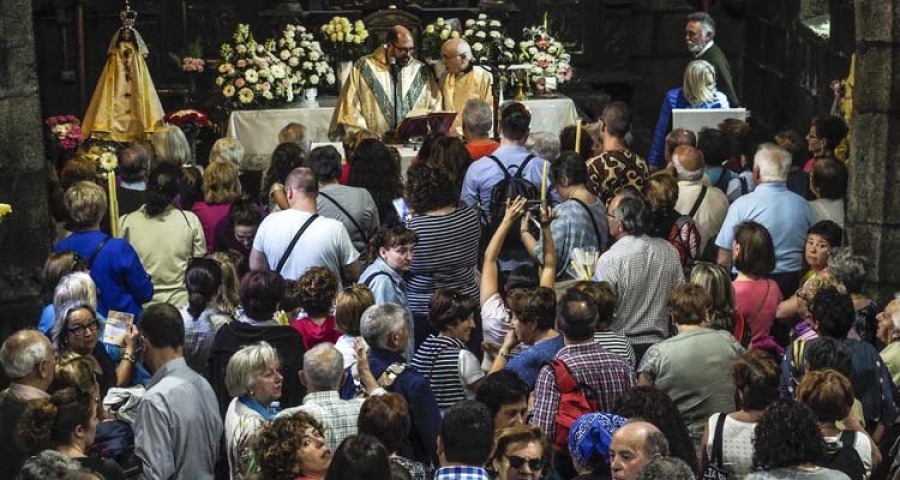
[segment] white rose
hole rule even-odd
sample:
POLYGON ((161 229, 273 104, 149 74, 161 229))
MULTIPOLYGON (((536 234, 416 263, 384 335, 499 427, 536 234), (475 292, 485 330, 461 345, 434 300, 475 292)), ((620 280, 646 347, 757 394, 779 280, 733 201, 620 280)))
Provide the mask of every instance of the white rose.
POLYGON ((291 54, 296 57, 298 57, 302 56, 302 51, 300 47, 292 49, 291 54))
POLYGON ((288 38, 294 38, 295 34, 295 32, 291 30, 287 30, 286 32, 285 30, 285 37, 288 38))
POLYGON ((472 47, 473 51, 478 52, 482 51, 484 47, 482 43, 478 42, 477 42, 472 45, 472 47))
POLYGON ((310 60, 314 61, 318 61, 320 57, 319 53, 318 53, 314 51, 309 54, 309 56, 310 60))
POLYGON ((482 20, 487 19, 487 15, 483 13, 482 13, 478 15, 478 19, 482 20))
POLYGON ((321 46, 319 42, 317 41, 311 41, 313 42, 309 42, 310 49, 311 48, 320 51, 321 51, 321 46))
POLYGON ((483 31, 478 31, 475 35, 475 37, 482 39, 486 38, 487 34, 483 31))
POLYGON ((286 60, 290 58, 291 57, 291 53, 290 51, 285 49, 286 50, 282 50, 279 55, 282 60, 286 60))
POLYGON ((529 47, 527 50, 529 54, 533 55, 537 54, 538 50, 537 48, 532 46, 533 47, 529 47))
POLYGON ((435 26, 433 25, 428 25, 425 30, 425 33, 428 34, 433 34, 435 31, 435 26))
POLYGON ((336 80, 335 75, 332 73, 328 73, 326 76, 326 82, 330 85, 334 84, 336 80))
POLYGON ((490 37, 494 39, 498 39, 501 37, 501 33, 498 31, 491 31, 489 35, 490 35, 490 37))
POLYGON ((471 37, 474 35, 474 31, 471 29, 467 29, 466 31, 465 29, 464 36, 467 37, 471 37))
POLYGON ((530 47, 534 46, 534 42, 533 40, 529 40, 522 43, 522 45, 526 47, 530 47))
POLYGON ((299 46, 303 48, 307 48, 310 46, 308 41, 304 41, 306 40, 300 42, 299 46))
POLYGON ((294 67, 295 67, 300 63, 298 58, 294 57, 291 57, 288 62, 289 66, 294 67))
POLYGON ((312 70, 314 67, 311 61, 305 61, 304 63, 303 61, 302 68, 304 70, 312 70))
POLYGON ((447 40, 449 37, 449 32, 446 30, 442 30, 440 34, 440 38, 443 40, 447 40))
POLYGON ((515 47, 515 41, 511 38, 506 38, 504 41, 504 46, 507 48, 511 49, 515 47))
POLYGON ((436 21, 436 25, 443 25, 445 24, 445 20, 441 17, 438 17, 436 21))
POLYGON ((287 73, 285 67, 279 64, 277 65, 273 65, 270 70, 271 75, 276 79, 280 79, 284 78, 287 73))
POLYGON ((548 47, 548 53, 553 54, 557 53, 558 49, 556 46, 550 45, 552 46, 548 47))
POLYGON ((471 19, 468 19, 465 23, 466 26, 469 27, 474 26, 475 24, 475 20, 471 19))
POLYGON ((488 24, 492 27, 499 27, 501 26, 501 22, 497 20, 491 20, 488 24))
POLYGON ((318 75, 312 75, 309 77, 309 81, 311 83, 309 84, 316 85, 319 83, 319 79, 318 75))
POLYGON ((476 22, 476 25, 482 27, 486 27, 487 23, 483 20, 480 20, 476 22))
POLYGON ((536 75, 540 75, 544 72, 543 71, 540 66, 534 66, 532 69, 532 73, 536 75))

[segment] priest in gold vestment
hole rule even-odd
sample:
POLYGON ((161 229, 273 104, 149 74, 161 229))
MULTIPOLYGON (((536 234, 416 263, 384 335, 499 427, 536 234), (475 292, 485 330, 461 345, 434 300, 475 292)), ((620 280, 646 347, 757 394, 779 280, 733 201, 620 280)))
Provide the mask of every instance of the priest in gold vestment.
POLYGON ((395 130, 400 121, 413 111, 417 114, 439 110, 441 106, 440 92, 430 68, 411 56, 414 46, 412 34, 403 26, 396 26, 388 33, 387 43, 371 54, 363 57, 356 61, 349 75, 333 114, 328 136, 334 140, 340 140, 361 130, 366 130, 380 137, 395 130), (396 109, 394 101, 394 83, 392 78, 395 73, 398 78, 400 101, 396 109))
POLYGON ((107 52, 108 58, 98 82, 83 122, 82 121, 85 137, 124 142, 147 138, 162 127, 164 112, 144 59, 149 52, 141 36, 128 24, 118 30, 111 41, 107 52))
POLYGON ((458 112, 453 124, 454 129, 461 130, 462 120, 462 113, 467 101, 471 99, 480 99, 492 106, 492 74, 482 67, 471 64, 473 56, 471 48, 467 42, 460 38, 451 38, 444 43, 441 50, 441 55, 445 70, 440 82, 443 105, 443 110, 458 112))

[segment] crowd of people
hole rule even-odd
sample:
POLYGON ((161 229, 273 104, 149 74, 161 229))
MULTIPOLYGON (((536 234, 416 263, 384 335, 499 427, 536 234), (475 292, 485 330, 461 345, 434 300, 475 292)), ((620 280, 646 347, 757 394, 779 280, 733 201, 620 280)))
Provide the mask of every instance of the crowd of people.
MULTIPOLYGON (((648 162, 629 147, 631 108, 620 101, 608 102, 577 148, 571 131, 533 137, 528 107, 511 101, 498 112, 499 142, 490 140, 491 107, 480 99, 466 102, 461 117, 462 137, 431 135, 406 173, 396 150, 362 130, 347 135, 343 155, 331 145, 312 148, 303 125, 286 125, 263 178, 244 170, 243 149, 236 139, 219 139, 205 168, 194 166, 184 133, 171 126, 119 152, 119 219, 108 219, 108 195, 92 163, 77 157, 64 164, 51 197, 58 237, 42 274, 42 311, 35 328, 17 331, 0 346, 0 363, 11 383, 0 395, 0 470, 5 478, 202 479, 673 479, 888 478, 898 461, 896 384, 900 377, 900 297, 882 309, 862 292, 867 261, 842 245, 849 166, 834 153, 847 129, 836 116, 813 119, 805 146, 791 130, 772 136, 736 119, 698 132, 668 128, 671 107, 738 104, 728 72, 727 93, 716 90, 716 67, 698 56, 685 73, 684 86, 668 94, 648 162)), ((686 35, 699 56, 710 52, 709 18, 690 16, 686 35)))

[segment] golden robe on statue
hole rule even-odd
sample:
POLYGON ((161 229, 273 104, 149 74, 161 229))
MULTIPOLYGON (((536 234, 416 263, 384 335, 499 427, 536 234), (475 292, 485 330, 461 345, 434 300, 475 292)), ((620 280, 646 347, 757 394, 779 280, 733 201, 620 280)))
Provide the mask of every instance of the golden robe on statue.
MULTIPOLYGON (((337 141, 360 130, 367 130, 380 137, 396 128, 394 121, 394 91, 391 79, 391 72, 384 48, 380 48, 356 61, 348 77, 333 114, 329 130, 329 137, 337 141)), ((398 111, 398 121, 402 121, 414 109, 417 114, 439 110, 441 106, 440 92, 430 68, 416 59, 410 59, 408 63, 400 69, 400 93, 401 99, 398 111)))
POLYGON ((144 58, 148 53, 146 46, 138 33, 132 29, 124 27, 118 30, 110 43, 107 60, 82 123, 85 137, 124 142, 147 138, 162 126, 164 111, 151 78, 144 58))
POLYGON ((460 129, 462 124, 462 115, 466 102, 471 99, 480 99, 493 106, 492 91, 492 75, 482 67, 472 65, 469 69, 455 74, 445 73, 440 81, 443 106, 443 110, 458 112, 453 124, 454 129, 460 129))

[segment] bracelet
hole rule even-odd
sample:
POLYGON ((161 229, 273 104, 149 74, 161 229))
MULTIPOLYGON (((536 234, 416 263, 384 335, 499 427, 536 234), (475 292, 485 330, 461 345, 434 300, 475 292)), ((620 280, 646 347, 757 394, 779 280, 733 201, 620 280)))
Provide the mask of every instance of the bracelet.
POLYGON ((123 361, 127 361, 133 364, 137 363, 136 362, 136 357, 132 354, 127 353, 123 353, 122 355, 122 359, 123 361))

